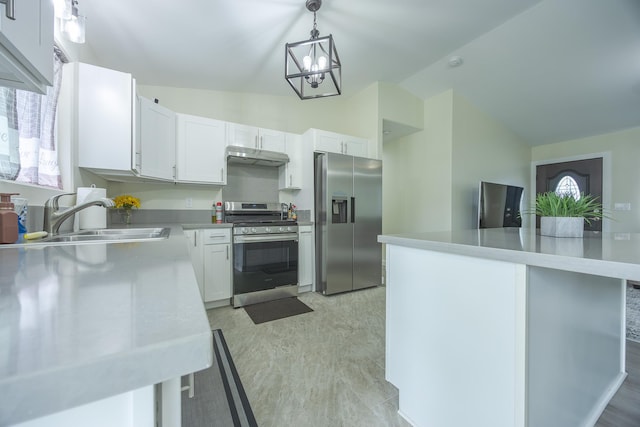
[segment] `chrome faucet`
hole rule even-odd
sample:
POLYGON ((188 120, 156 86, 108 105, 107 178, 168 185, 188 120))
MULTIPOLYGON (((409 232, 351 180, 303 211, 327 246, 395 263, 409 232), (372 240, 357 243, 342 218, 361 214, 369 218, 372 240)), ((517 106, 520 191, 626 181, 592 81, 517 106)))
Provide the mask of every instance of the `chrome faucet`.
POLYGON ((44 222, 43 229, 52 235, 57 234, 62 223, 72 215, 81 210, 91 206, 101 206, 107 208, 115 206, 113 200, 106 198, 102 198, 71 207, 65 210, 61 211, 59 209, 58 199, 63 196, 70 195, 74 195, 77 193, 65 193, 51 197, 45 202, 44 211, 44 222))

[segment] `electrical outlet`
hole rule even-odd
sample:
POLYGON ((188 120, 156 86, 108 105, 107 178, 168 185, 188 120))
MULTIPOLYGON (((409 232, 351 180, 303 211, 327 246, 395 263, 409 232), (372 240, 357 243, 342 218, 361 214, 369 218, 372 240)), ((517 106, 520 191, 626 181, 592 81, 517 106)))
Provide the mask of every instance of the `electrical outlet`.
POLYGON ((186 198, 185 202, 186 208, 192 208, 193 206, 193 199, 189 197, 190 198, 186 198))
POLYGON ((623 203, 617 202, 615 203, 614 204, 614 210, 619 211, 630 211, 631 209, 631 204, 629 203, 623 203))

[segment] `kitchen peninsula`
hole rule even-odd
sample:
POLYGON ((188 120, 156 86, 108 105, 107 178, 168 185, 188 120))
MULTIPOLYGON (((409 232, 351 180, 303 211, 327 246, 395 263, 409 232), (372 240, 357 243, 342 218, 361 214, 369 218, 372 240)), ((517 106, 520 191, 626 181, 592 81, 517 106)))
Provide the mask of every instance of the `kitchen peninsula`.
POLYGON ((177 419, 179 424, 180 376, 207 368, 212 362, 212 341, 209 323, 202 303, 188 251, 187 241, 180 226, 172 226, 169 237, 158 241, 49 246, 27 245, 21 246, 5 245, 0 248, 0 421, 2 426, 25 422, 29 425, 120 425, 155 426, 154 384, 163 384, 163 415, 172 402, 178 405, 177 419), (69 416, 70 407, 78 410, 69 416))
POLYGON ((544 237, 537 234, 535 229, 506 228, 378 236, 378 241, 386 244, 387 291, 386 308, 386 379, 399 389, 399 413, 416 426, 588 426, 594 424, 625 378, 625 279, 640 280, 640 234, 614 233, 585 233, 584 239, 544 237))

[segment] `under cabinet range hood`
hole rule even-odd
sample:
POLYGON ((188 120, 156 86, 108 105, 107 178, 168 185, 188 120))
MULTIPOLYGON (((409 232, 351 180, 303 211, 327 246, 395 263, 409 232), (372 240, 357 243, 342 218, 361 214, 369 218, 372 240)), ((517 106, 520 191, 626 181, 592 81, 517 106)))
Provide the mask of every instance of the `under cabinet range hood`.
POLYGON ((287 154, 283 153, 240 146, 228 146, 226 150, 227 156, 227 162, 231 164, 233 163, 246 165, 269 166, 277 167, 285 164, 289 162, 289 157, 287 154))

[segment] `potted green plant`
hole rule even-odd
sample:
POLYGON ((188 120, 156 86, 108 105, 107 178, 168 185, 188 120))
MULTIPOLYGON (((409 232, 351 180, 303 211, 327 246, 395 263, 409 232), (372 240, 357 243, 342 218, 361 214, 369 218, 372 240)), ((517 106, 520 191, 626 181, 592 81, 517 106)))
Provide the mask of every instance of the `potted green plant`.
POLYGON ((540 234, 545 236, 562 237, 583 237, 584 222, 590 223, 595 220, 600 220, 606 217, 601 204, 595 196, 582 194, 577 198, 569 194, 563 195, 559 195, 552 191, 551 192, 539 193, 536 197, 535 209, 530 210, 528 213, 534 213, 541 217, 540 230, 540 234))

